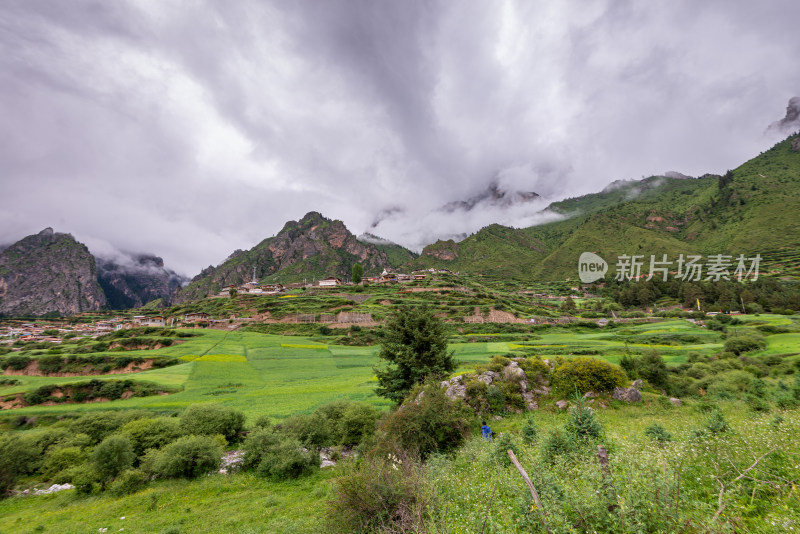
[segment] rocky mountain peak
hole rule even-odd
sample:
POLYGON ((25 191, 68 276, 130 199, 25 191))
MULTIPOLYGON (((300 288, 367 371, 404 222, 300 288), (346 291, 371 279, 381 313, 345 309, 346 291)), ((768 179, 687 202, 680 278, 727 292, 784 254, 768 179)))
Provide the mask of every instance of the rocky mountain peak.
POLYGON ((57 233, 50 227, 36 234, 28 236, 0 252, 0 314, 11 315, 41 315, 51 313, 67 315, 89 310, 97 310, 106 304, 106 297, 98 284, 95 259, 86 246, 78 242, 69 234, 57 233))

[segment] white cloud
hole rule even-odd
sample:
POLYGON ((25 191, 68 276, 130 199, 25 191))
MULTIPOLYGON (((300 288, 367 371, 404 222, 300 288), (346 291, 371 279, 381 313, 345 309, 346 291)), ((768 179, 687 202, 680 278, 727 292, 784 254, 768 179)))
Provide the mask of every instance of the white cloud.
POLYGON ((434 210, 450 201, 473 197, 494 180, 508 190, 534 191, 552 200, 598 190, 610 182, 674 170, 694 176, 733 168, 775 141, 760 135, 800 90, 800 75, 794 60, 800 53, 795 25, 800 8, 793 0, 760 3, 716 1, 592 2, 541 1, 465 2, 277 2, 195 3, 137 2, 106 3, 11 0, 0 15, 0 242, 13 240, 49 225, 88 241, 162 255, 167 265, 189 275, 279 231, 285 221, 314 210, 342 220, 356 233, 366 230, 381 210, 402 207, 373 231, 414 248, 439 237, 469 233, 493 222, 520 227, 539 221, 544 200, 510 209, 487 204, 448 216, 434 210))

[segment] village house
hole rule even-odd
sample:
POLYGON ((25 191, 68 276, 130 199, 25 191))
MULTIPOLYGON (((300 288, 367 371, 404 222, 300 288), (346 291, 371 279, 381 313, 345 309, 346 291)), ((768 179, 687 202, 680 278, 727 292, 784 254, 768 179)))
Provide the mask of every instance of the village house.
POLYGON ((187 313, 184 317, 184 322, 192 322, 209 321, 209 314, 202 312, 195 312, 193 313, 187 313))
POLYGON ((319 287, 334 287, 342 285, 342 281, 335 277, 328 277, 317 282, 319 287))

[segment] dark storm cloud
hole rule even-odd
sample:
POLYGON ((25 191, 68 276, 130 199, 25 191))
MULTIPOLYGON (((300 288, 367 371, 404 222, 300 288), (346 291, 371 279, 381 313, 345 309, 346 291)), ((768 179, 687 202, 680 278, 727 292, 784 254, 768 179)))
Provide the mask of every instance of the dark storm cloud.
POLYGON ((344 220, 354 232, 366 231, 381 213, 389 213, 371 232, 417 247, 438 237, 468 233, 494 221, 522 227, 542 220, 538 212, 549 200, 602 189, 608 183, 672 170, 695 175, 732 168, 777 140, 760 133, 781 116, 789 97, 800 93, 796 2, 562 2, 375 2, 371 1, 281 2, 127 2, 7 0, 0 9, 0 243, 49 227, 72 232, 96 251, 137 250, 159 254, 169 266, 190 275, 209 263, 218 263, 236 248, 248 248, 311 209, 344 220), (493 182, 510 191, 537 191, 545 199, 512 208, 486 207, 446 215, 436 209, 453 200, 472 198, 493 182))

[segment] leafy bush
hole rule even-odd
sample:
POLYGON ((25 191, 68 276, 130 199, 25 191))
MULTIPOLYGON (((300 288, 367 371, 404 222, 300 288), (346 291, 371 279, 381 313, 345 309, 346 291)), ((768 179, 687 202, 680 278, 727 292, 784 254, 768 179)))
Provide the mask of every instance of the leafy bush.
POLYGON ((136 469, 128 469, 120 474, 109 486, 109 490, 113 495, 122 496, 135 493, 145 487, 149 479, 148 475, 144 472, 136 469))
POLYGON ((327 515, 329 528, 334 532, 350 533, 355 532, 384 532, 411 533, 428 531, 424 520, 433 501, 433 491, 426 477, 421 463, 415 456, 399 452, 391 455, 369 456, 359 464, 351 463, 343 475, 336 479, 335 496, 328 504, 327 515))
POLYGON ((204 435, 189 435, 181 438, 165 446, 157 455, 152 468, 155 475, 162 478, 194 478, 214 470, 218 469, 223 450, 218 441, 212 437, 204 435))
POLYGON ((525 443, 530 444, 534 443, 538 437, 538 429, 533 417, 529 415, 526 420, 521 430, 522 438, 525 443))
POLYGON ((739 355, 746 352, 760 350, 766 348, 766 341, 761 333, 755 331, 748 334, 744 334, 729 338, 725 341, 724 350, 739 355))
POLYGON ((493 449, 493 455, 494 461, 503 466, 510 465, 512 463, 507 453, 508 450, 512 450, 518 458, 520 455, 520 448, 509 433, 502 433, 495 441, 493 449))
POLYGON ((721 411, 719 409, 712 411, 705 421, 705 429, 714 434, 729 432, 730 427, 727 421, 721 411))
POLYGON ((274 430, 266 428, 257 428, 249 433, 243 444, 244 455, 242 465, 243 469, 253 469, 257 467, 268 452, 276 448, 279 444, 281 438, 274 430))
POLYGON ((342 445, 355 445, 361 443, 364 439, 372 436, 375 431, 376 422, 380 416, 380 412, 373 407, 365 403, 352 402, 348 405, 338 422, 338 443, 342 445))
POLYGON ((0 365, 4 369, 8 368, 19 371, 27 367, 27 365, 31 362, 31 358, 27 356, 17 355, 9 356, 0 361, 0 365))
POLYGON ((469 434, 475 414, 461 402, 449 400, 444 391, 433 385, 429 385, 421 388, 416 388, 400 408, 388 416, 379 427, 380 439, 385 446, 394 441, 403 450, 412 451, 423 459, 433 452, 446 452, 458 448, 469 434))
POLYGON ((317 453, 303 448, 298 440, 289 438, 282 441, 276 446, 266 450, 256 470, 257 474, 277 481, 299 477, 310 472, 315 468, 319 467, 319 457, 317 453))
POLYGON ((33 440, 24 436, 4 434, 0 436, 0 497, 7 495, 19 478, 35 471, 39 466, 42 450, 33 440))
POLYGON ((569 418, 566 423, 565 430, 577 439, 595 439, 599 437, 602 431, 602 427, 593 410, 585 405, 581 396, 577 394, 576 399, 576 405, 569 409, 569 418))
POLYGON ((136 457, 134 453, 133 447, 129 438, 121 435, 111 435, 103 440, 93 451, 91 457, 91 463, 101 480, 106 480, 114 478, 121 472, 131 467, 136 457))
POLYGON ((669 374, 665 363, 661 355, 654 351, 649 351, 641 357, 638 367, 638 372, 640 377, 645 379, 654 387, 666 389, 668 385, 669 374))
POLYGON ((158 449, 179 438, 182 434, 178 419, 173 417, 158 417, 156 418, 148 418, 138 419, 127 423, 118 431, 123 435, 127 436, 131 442, 135 453, 137 457, 141 455, 148 449, 158 449))
POLYGON ((44 477, 50 479, 60 472, 83 463, 88 457, 87 452, 76 446, 64 447, 56 448, 49 452, 45 457, 40 470, 44 477))
POLYGON ((570 454, 576 450, 576 443, 574 438, 570 434, 559 428, 555 428, 550 430, 542 440, 540 447, 540 455, 543 462, 550 463, 554 463, 557 457, 570 454))
POLYGON ((96 491, 101 478, 94 468, 90 463, 85 463, 70 470, 72 483, 75 487, 76 491, 81 494, 90 494, 96 491))
POLYGON ((644 433, 645 435, 660 444, 663 444, 668 442, 673 441, 672 435, 667 431, 665 427, 658 423, 654 423, 645 428, 644 433))
POLYGON ((85 434, 89 436, 93 443, 97 443, 115 431, 128 421, 123 414, 114 412, 95 412, 84 415, 73 421, 70 427, 73 432, 85 434))
POLYGON ((625 384, 626 374, 617 366, 606 361, 593 358, 581 357, 562 361, 552 373, 551 382, 555 390, 562 395, 572 395, 576 389, 581 393, 585 393, 589 391, 600 392, 607 392, 625 384))
POLYGON ((217 404, 196 404, 188 407, 180 414, 180 427, 186 434, 203 435, 222 435, 230 442, 234 440, 243 427, 245 419, 244 414, 240 411, 217 404))

